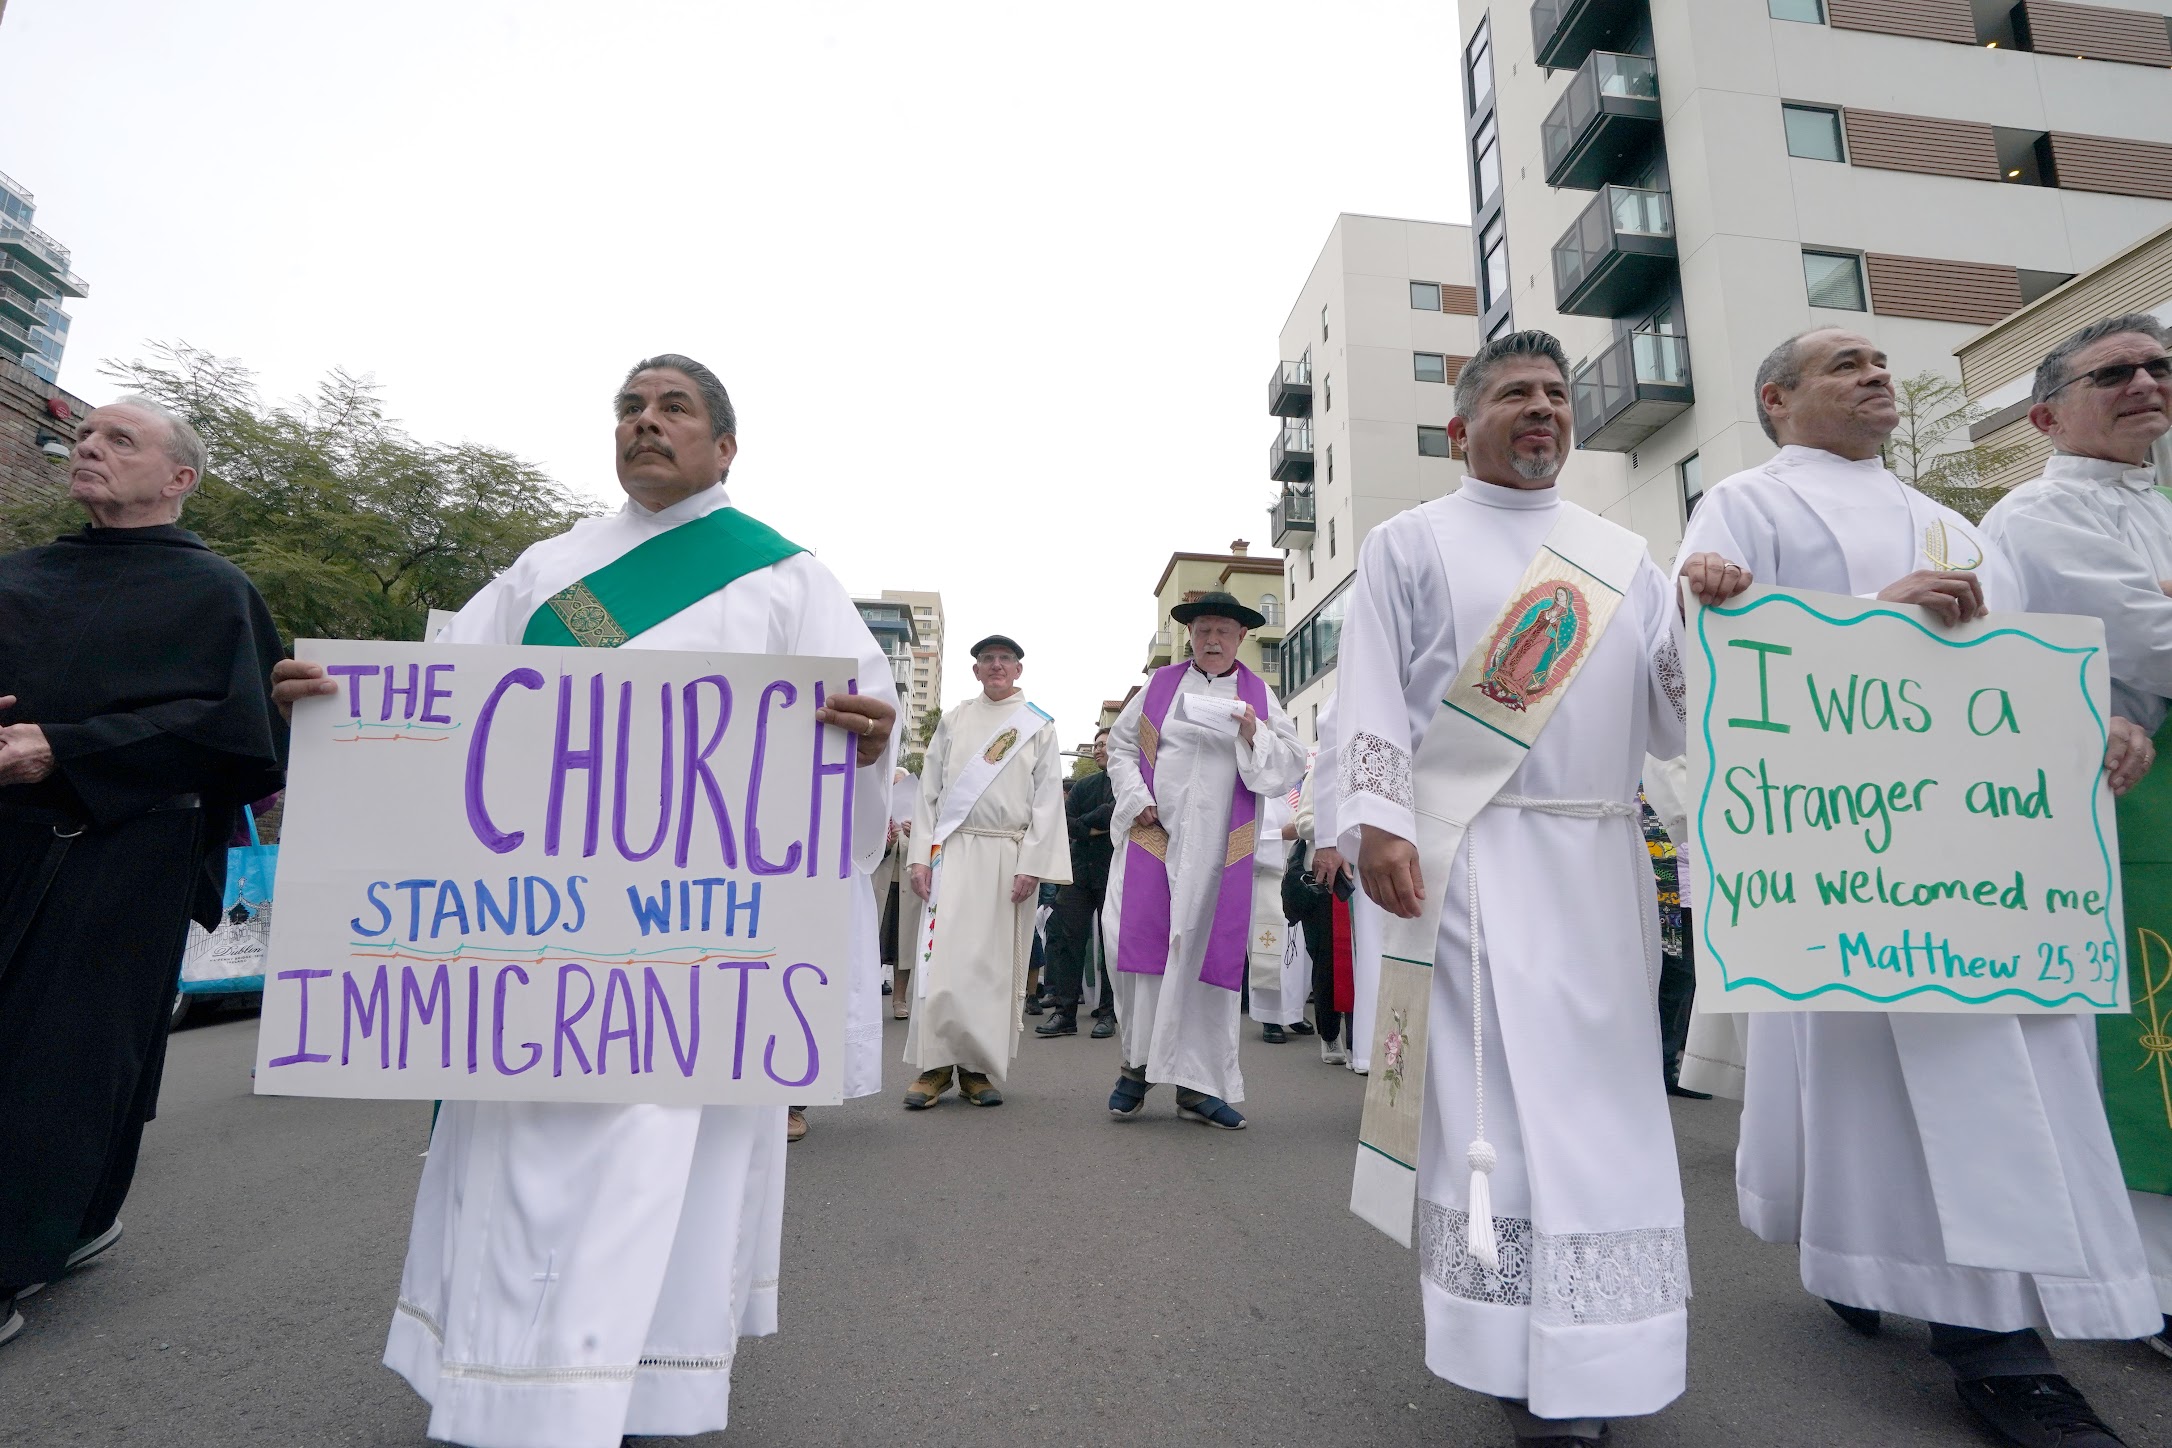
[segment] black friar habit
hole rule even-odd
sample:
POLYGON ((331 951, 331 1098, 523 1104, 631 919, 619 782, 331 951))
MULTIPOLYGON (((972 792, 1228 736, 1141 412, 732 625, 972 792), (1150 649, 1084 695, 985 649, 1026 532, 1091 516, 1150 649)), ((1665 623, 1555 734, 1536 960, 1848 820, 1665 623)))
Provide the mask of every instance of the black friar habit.
POLYGON ((0 724, 38 724, 52 747, 55 769, 41 782, 0 787, 0 1293, 58 1276, 72 1247, 114 1223, 133 1174, 144 1124, 155 1107, 170 1010, 191 917, 211 928, 222 908, 226 850, 239 807, 282 786, 287 732, 269 695, 269 673, 283 651, 267 606, 243 573, 178 525, 85 531, 0 558, 0 694, 19 698, 0 724))

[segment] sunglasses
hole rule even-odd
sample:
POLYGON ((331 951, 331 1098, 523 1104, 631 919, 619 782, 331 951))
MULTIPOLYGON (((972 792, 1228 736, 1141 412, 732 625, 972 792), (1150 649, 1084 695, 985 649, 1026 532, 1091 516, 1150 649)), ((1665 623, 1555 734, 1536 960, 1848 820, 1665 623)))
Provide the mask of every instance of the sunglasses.
POLYGON ((2163 381, 2172 377, 2172 356, 2159 356, 2145 361, 2107 365, 2074 376, 2053 391, 2051 395, 2084 381, 2101 390, 2112 390, 2127 386, 2137 371, 2146 371, 2152 380, 2163 381))

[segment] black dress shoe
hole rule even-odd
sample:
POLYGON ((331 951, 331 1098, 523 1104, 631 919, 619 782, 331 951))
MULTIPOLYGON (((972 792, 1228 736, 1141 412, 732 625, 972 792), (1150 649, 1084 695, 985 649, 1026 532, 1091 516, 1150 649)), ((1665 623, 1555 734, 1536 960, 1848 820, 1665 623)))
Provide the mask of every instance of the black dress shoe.
POLYGON ((1955 1383, 1957 1394, 1969 1413, 2005 1441, 2026 1448, 2123 1448, 2123 1442, 2093 1413, 2082 1394, 2062 1375, 1994 1376, 1955 1383))
POLYGON ((1115 1034, 1115 1023, 1113 1017, 1103 1016, 1097 1016, 1089 1034, 1091 1039, 1105 1039, 1115 1034))
POLYGON ((1677 1083, 1671 1082, 1666 1085, 1666 1094, 1671 1097, 1694 1100, 1713 1100, 1712 1094, 1699 1091, 1684 1087, 1677 1083))
POLYGON ((1050 1019, 1036 1026, 1035 1035, 1045 1037, 1074 1036, 1079 1033, 1074 1013, 1060 1008, 1050 1014, 1050 1019))
POLYGON ((1262 1040, 1267 1043, 1278 1044, 1287 1043, 1288 1037, 1283 1026, 1275 1024, 1264 1024, 1262 1030, 1262 1040))
POLYGON ((1290 1034, 1298 1036, 1311 1036, 1317 1034, 1314 1026, 1308 1022, 1300 1020, 1288 1024, 1286 1028, 1290 1034))
POLYGON ((1877 1310, 1857 1307, 1826 1299, 1826 1305, 1852 1330, 1867 1337, 1879 1336, 1882 1325, 1882 1313, 1877 1310))
POLYGON ((1023 1010, 1025 1015, 1034 1016, 1041 1015, 1045 1012, 1039 998, 1028 998, 1024 1003, 1023 1010))

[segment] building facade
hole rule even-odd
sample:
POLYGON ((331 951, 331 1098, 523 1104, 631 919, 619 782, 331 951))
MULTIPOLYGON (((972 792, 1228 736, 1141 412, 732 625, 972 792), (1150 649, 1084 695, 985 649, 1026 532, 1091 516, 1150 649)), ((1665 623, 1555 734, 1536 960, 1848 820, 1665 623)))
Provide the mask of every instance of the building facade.
POLYGON ((901 699, 909 699, 912 694, 917 636, 912 607, 902 601, 854 599, 855 606, 889 663, 894 684, 901 699))
POLYGON ((66 460, 83 416, 91 409, 88 403, 11 361, 0 360, 0 508, 60 496, 67 488, 66 460))
POLYGON ((1270 688, 1280 688, 1279 652, 1284 635, 1285 609, 1281 585, 1284 565, 1280 559, 1251 556, 1247 540, 1238 539, 1225 554, 1173 552, 1154 588, 1156 628, 1149 640, 1143 673, 1191 657, 1188 630, 1170 619, 1171 610, 1208 592, 1226 592, 1260 613, 1267 622, 1248 632, 1238 651, 1238 661, 1258 674, 1270 688))
POLYGON ((1572 358, 1577 450, 1562 478, 1569 495, 1643 534, 1665 563, 1703 486, 1769 457, 1751 390, 1757 364, 1785 336, 1817 325, 1847 326, 1883 346, 1898 378, 1929 370, 1957 378, 1954 350, 1964 341, 2172 221, 2172 4, 2101 6, 2041 0, 1541 0, 1495 4, 1463 10, 1463 81, 1481 333, 1538 328, 1558 334, 1572 358))
POLYGON ((1456 376, 1479 342, 1469 227, 1345 213, 1338 217, 1280 333, 1277 365, 1270 376, 1269 411, 1276 421, 1269 457, 1269 475, 1281 487, 1270 511, 1271 541, 1284 551, 1283 592, 1290 624, 1281 645, 1277 686, 1306 743, 1316 742, 1318 710, 1332 692, 1343 610, 1360 543, 1371 528, 1400 511, 1455 490, 1463 472, 1447 436, 1456 376))
POLYGON ((900 683, 901 696, 909 701, 911 718, 918 720, 930 709, 939 711, 942 706, 942 675, 944 652, 944 617, 940 593, 894 590, 883 590, 880 601, 902 604, 910 610, 915 637, 910 678, 900 683))
POLYGON ((31 224, 35 209, 35 196, 12 179, 0 173, 0 358, 16 363, 48 383, 56 383, 70 323, 62 301, 87 296, 87 284, 71 272, 69 249, 31 224))

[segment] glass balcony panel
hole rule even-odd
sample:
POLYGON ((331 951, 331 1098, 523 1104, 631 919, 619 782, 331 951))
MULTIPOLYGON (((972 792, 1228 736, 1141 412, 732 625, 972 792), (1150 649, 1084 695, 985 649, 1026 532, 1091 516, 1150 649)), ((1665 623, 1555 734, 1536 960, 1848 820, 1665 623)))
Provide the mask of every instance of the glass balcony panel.
POLYGON ((1647 57, 1595 50, 1582 63, 1542 123, 1541 139, 1549 186, 1592 190, 1614 179, 1643 169, 1641 161, 1661 131, 1656 65, 1647 57))

